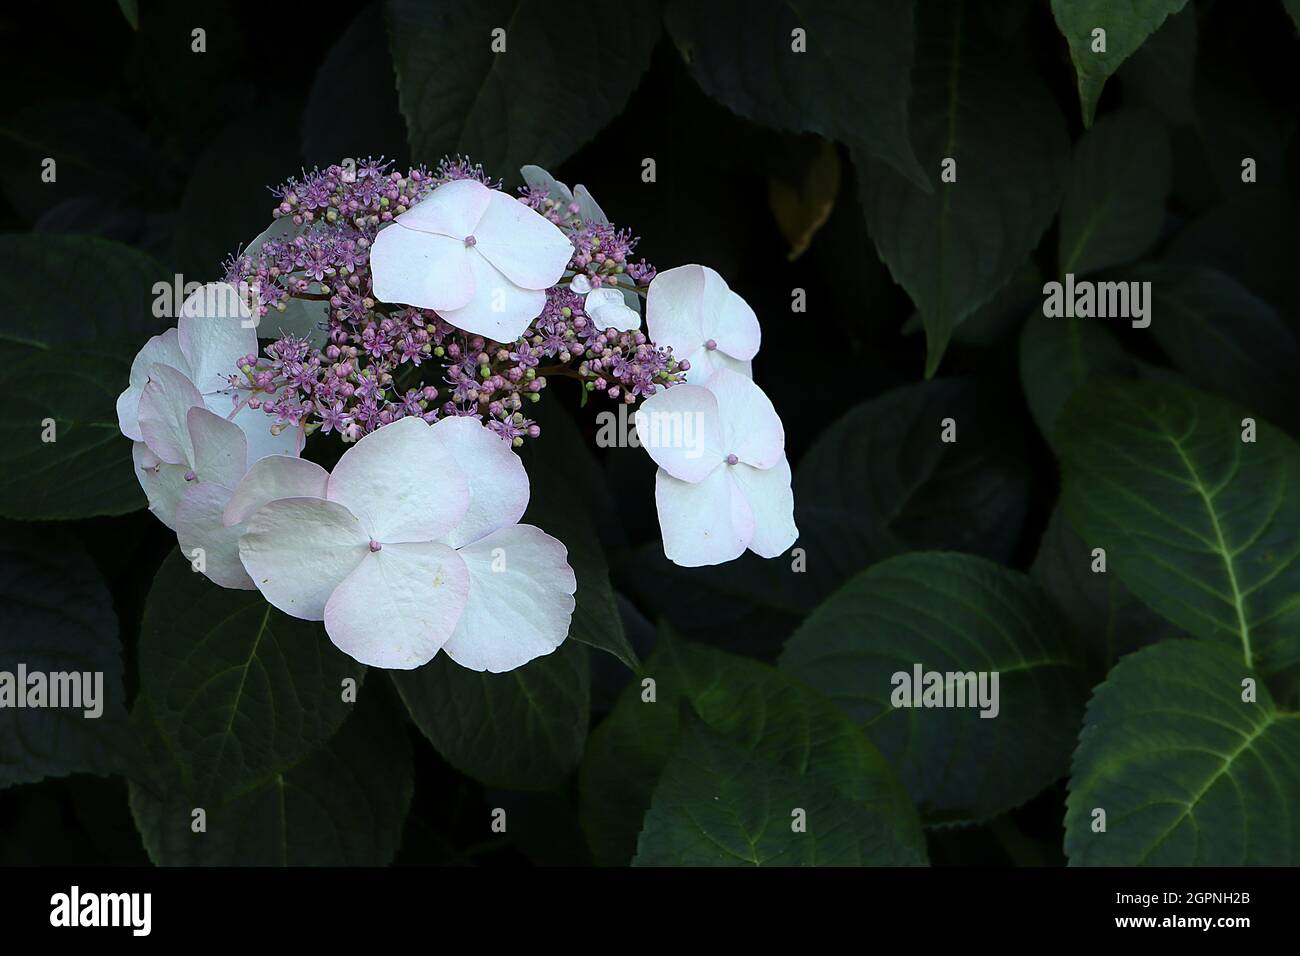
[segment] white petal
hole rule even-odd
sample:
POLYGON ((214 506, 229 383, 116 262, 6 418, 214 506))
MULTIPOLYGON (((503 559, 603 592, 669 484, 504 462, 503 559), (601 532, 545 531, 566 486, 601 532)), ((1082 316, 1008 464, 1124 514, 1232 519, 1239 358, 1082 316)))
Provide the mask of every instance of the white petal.
POLYGON ((584 185, 579 184, 575 187, 573 195, 579 206, 579 215, 585 220, 591 220, 601 224, 609 224, 609 219, 584 185))
POLYGON ((154 364, 168 365, 188 375, 189 365, 180 349, 178 331, 171 327, 164 332, 149 339, 133 360, 129 375, 129 386, 117 399, 117 410, 120 428, 125 435, 135 441, 143 441, 138 420, 138 410, 144 387, 149 379, 148 368, 154 364))
POLYGON ((751 360, 760 348, 761 332, 758 320, 752 308, 737 294, 730 289, 720 275, 710 269, 706 269, 705 297, 701 312, 702 328, 705 341, 713 339, 720 350, 739 360, 751 360))
POLYGON ((187 423, 187 413, 191 407, 204 407, 203 397, 185 374, 170 366, 154 364, 149 370, 149 380, 144 387, 139 409, 140 430, 149 449, 163 461, 172 464, 193 466, 193 446, 187 423))
MULTIPOLYGON (((248 443, 248 459, 250 463, 272 455, 294 456, 299 454, 305 441, 305 426, 286 427, 277 435, 271 430, 278 420, 263 409, 255 409, 243 404, 230 420, 244 433, 248 443)), ((222 394, 207 397, 207 408, 228 419, 234 407, 231 396, 222 394)))
POLYGON ((575 605, 576 578, 567 561, 567 550, 561 542, 530 525, 516 525, 501 529, 459 551, 470 574, 468 603, 454 633, 442 648, 456 663, 471 670, 498 673, 509 671, 557 649, 568 633, 575 605))
POLYGON ((644 401, 634 414, 638 440, 657 464, 675 478, 687 482, 699 482, 722 463, 726 453, 722 448, 722 433, 719 427, 719 411, 717 399, 712 392, 700 386, 684 384, 660 390, 644 401))
POLYGON ((784 457, 784 434, 783 425, 769 398, 751 379, 727 369, 719 369, 704 385, 717 399, 721 433, 720 444, 724 455, 735 454, 740 461, 758 468, 770 468, 784 457))
POLYGON ((474 231, 476 242, 475 249, 514 284, 526 289, 545 290, 560 280, 574 252, 573 244, 557 226, 522 202, 499 191, 492 191, 484 214, 474 231))
POLYGON ((640 328, 641 320, 639 312, 626 306, 623 293, 616 288, 604 287, 590 291, 584 299, 583 311, 591 318, 599 331, 613 328, 622 332, 632 332, 640 328))
POLYGON ((177 465, 164 462, 148 449, 144 442, 134 442, 132 454, 136 475, 147 498, 150 511, 169 529, 176 530, 175 515, 178 504, 192 483, 185 480, 184 475, 190 471, 188 464, 177 465))
POLYGON ((338 586, 327 603, 324 616, 326 630, 335 646, 365 665, 394 669, 413 669, 429 662, 452 634, 465 608, 470 584, 468 568, 454 549, 437 542, 387 544, 380 551, 367 554, 357 568, 338 586))
POLYGON ((683 379, 688 383, 701 385, 706 383, 718 369, 725 368, 752 379, 752 361, 735 359, 718 349, 710 350, 702 345, 693 352, 685 356, 679 355, 675 356, 680 359, 684 358, 689 361, 690 367, 683 379))
POLYGON ((474 279, 474 296, 465 306, 454 309, 436 309, 444 320, 463 331, 488 337, 499 342, 508 343, 516 341, 545 307, 546 299, 545 291, 535 291, 522 288, 513 283, 481 255, 472 249, 468 259, 474 279))
POLYGON ((574 294, 585 295, 592 291, 592 286, 587 273, 579 272, 572 276, 570 284, 570 289, 574 294))
POLYGON ((799 536, 793 514, 794 505, 791 484, 791 469, 784 455, 777 464, 768 469, 757 469, 744 464, 738 464, 730 469, 752 512, 754 521, 754 533, 748 548, 764 558, 777 557, 786 552, 799 536))
POLYGON ((754 517, 728 466, 722 466, 698 483, 692 484, 674 478, 661 468, 656 475, 656 503, 666 557, 680 566, 689 567, 720 564, 737 558, 745 551, 754 534, 754 517))
POLYGON ((544 169, 535 165, 526 165, 520 168, 521 176, 526 184, 533 189, 545 190, 548 198, 558 203, 566 205, 574 201, 574 195, 565 184, 559 182, 544 169))
POLYGON ((486 210, 493 190, 474 180, 454 180, 436 188, 409 210, 393 220, 406 229, 463 240, 474 233, 486 210))
POLYGON ((670 347, 680 359, 695 352, 705 341, 701 314, 704 298, 707 269, 698 265, 686 265, 658 273, 651 282, 647 293, 646 310, 647 331, 652 341, 662 347, 670 347))
POLYGON ((526 510, 530 493, 529 482, 522 461, 508 443, 474 418, 457 416, 440 419, 430 427, 446 453, 467 477, 468 508, 461 522, 441 540, 457 548, 478 540, 500 528, 516 524, 526 510))
POLYGON ((198 479, 204 482, 212 482, 232 488, 241 480, 247 469, 247 443, 243 432, 234 424, 199 406, 188 409, 186 422, 192 440, 193 454, 191 462, 198 479))
POLYGON ((381 229, 372 246, 370 259, 374 294, 381 301, 432 309, 461 309, 474 298, 475 288, 470 253, 462 239, 430 234, 405 228, 400 223, 381 229))
POLYGON ((323 620, 327 601, 332 593, 369 553, 369 537, 348 509, 337 503, 315 498, 286 498, 273 501, 254 513, 239 540, 240 559, 255 585, 272 605, 292 616, 308 620, 323 620))
POLYGON ((176 530, 180 547, 187 560, 194 562, 196 549, 202 549, 203 573, 216 584, 226 588, 251 590, 255 587, 241 562, 239 554, 239 539, 243 529, 224 526, 222 515, 231 494, 230 489, 219 484, 205 481, 190 486, 176 509, 176 530))
POLYGON ((191 380, 204 395, 228 388, 228 377, 236 373, 239 360, 258 351, 257 339, 250 310, 235 288, 227 283, 209 283, 185 300, 178 323, 179 344, 190 365, 191 380))
POLYGON ((328 497, 348 508, 371 539, 384 543, 441 540, 462 521, 470 503, 466 476, 432 433, 431 426, 418 417, 406 417, 370 433, 345 452, 335 467, 328 482, 328 497))
POLYGON ((326 498, 329 473, 316 463, 301 458, 286 456, 269 456, 254 462, 235 490, 224 510, 223 522, 229 526, 241 525, 255 512, 268 503, 281 498, 300 497, 326 498))

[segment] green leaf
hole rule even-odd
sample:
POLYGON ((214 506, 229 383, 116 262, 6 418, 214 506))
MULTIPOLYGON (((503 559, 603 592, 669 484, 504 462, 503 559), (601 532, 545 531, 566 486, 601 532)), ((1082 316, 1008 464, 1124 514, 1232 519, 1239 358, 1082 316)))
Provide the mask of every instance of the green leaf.
MULTIPOLYGON (((6 307, 0 314, 0 335, 11 357, 45 349, 66 347, 79 350, 90 340, 106 340, 96 345, 106 347, 110 343, 129 361, 149 337, 165 330, 172 322, 166 317, 154 315, 154 283, 171 281, 157 260, 126 245, 94 237, 33 233, 0 235, 0 282, 6 290, 6 307)), ((127 387, 124 374, 117 392, 127 387)))
POLYGON ((977 35, 966 6, 936 5, 933 16, 922 17, 913 80, 911 127, 916 154, 934 189, 928 194, 878 162, 865 162, 861 150, 856 150, 864 214, 879 254, 920 311, 927 333, 926 377, 934 375, 955 327, 1002 288, 1022 264, 1056 214, 1068 160, 1068 142, 1062 115, 1038 78, 1015 61, 995 54, 977 35), (955 159, 956 182, 940 182, 943 162, 955 159))
POLYGON ((1171 163, 1168 136, 1158 117, 1143 111, 1131 110, 1110 114, 1084 133, 1075 148, 1060 212, 1058 263, 1061 277, 1071 272, 1080 276, 1139 258, 1158 239, 1165 217, 1165 202, 1171 186, 1171 163))
POLYGON ((786 766, 770 764, 751 749, 710 729, 703 721, 691 716, 654 792, 639 838, 633 866, 830 866, 891 865, 922 862, 913 854, 900 856, 890 831, 895 822, 886 816, 867 814, 828 780, 808 776, 786 766))
POLYGON ((657 2, 631 4, 619 10, 566 18, 540 0, 454 0, 433 7, 419 0, 388 0, 386 10, 401 109, 406 121, 413 157, 420 162, 435 162, 444 155, 461 153, 484 165, 491 175, 516 180, 519 167, 529 163, 552 168, 568 158, 620 113, 648 65, 661 29, 657 2), (505 52, 493 52, 494 30, 504 30, 505 52))
POLYGON ((1285 9, 1295 24, 1298 32, 1300 30, 1300 0, 1282 0, 1285 9))
POLYGON ((1154 34, 1123 64, 1118 73, 1125 96, 1159 112, 1172 123, 1182 126, 1195 122, 1193 90, 1198 43, 1198 29, 1195 6, 1168 17, 1154 34))
POLYGON ((1026 576, 970 555, 931 552, 903 555, 878 564, 857 576, 819 607, 787 642, 779 667, 817 688, 841 705, 896 767, 927 824, 981 822, 1024 802, 1063 775, 1085 699, 1081 656, 1071 644, 1052 604, 1026 576), (994 719, 980 716, 993 707, 901 707, 894 702, 902 688, 900 674, 911 679, 917 666, 925 673, 988 673, 986 688, 992 698, 992 673, 999 674, 994 719))
MULTIPOLYGON (((355 712, 330 739, 291 766, 224 799, 201 801, 179 784, 175 767, 159 769, 172 786, 158 790, 154 781, 130 781, 130 807, 151 861, 160 866, 382 866, 391 862, 399 845, 414 789, 411 747, 404 726, 373 692, 360 696, 355 712), (194 832, 194 809, 204 809, 206 832, 194 832)), ((133 712, 139 737, 147 736, 150 701, 142 695, 133 712)), ((160 734, 148 743, 160 747, 160 734)))
MULTIPOLYGON (((646 685, 638 681, 627 688, 608 717, 592 734, 580 773, 581 820, 598 865, 623 865, 633 856, 644 814, 651 805, 655 788, 682 735, 679 723, 683 704, 687 704, 711 730, 726 737, 784 788, 797 785, 837 811, 846 800, 874 835, 864 851, 877 862, 924 863, 925 851, 915 812, 893 771, 870 742, 843 714, 814 692, 764 663, 677 640, 663 633, 642 674, 654 682, 653 701, 645 701, 646 685), (873 821, 887 824, 881 832, 873 821)), ((789 828, 789 806, 781 812, 785 827, 789 828)))
POLYGON ((1157 30, 1167 17, 1182 10, 1188 0, 1139 0, 1118 4, 1108 0, 1052 0, 1051 5, 1056 22, 1068 45, 1077 76, 1084 126, 1092 124, 1098 100, 1108 78, 1157 30), (1096 29, 1104 30, 1104 51, 1094 52, 1093 46, 1103 43, 1103 37, 1092 35, 1096 29))
POLYGON ((527 790, 548 790, 560 785, 581 759, 588 728, 590 684, 588 650, 571 639, 554 652, 507 673, 497 674, 467 670, 440 653, 429 663, 412 671, 391 671, 393 681, 416 724, 443 757, 457 769, 492 787, 527 790))
POLYGON ((290 767, 330 738, 354 707, 342 699, 345 678, 361 684, 366 669, 333 646, 320 623, 295 619, 271 607, 258 592, 222 589, 197 572, 178 551, 166 558, 150 590, 141 627, 139 658, 141 690, 151 699, 154 723, 177 760, 188 791, 200 797, 214 799, 242 790, 290 767))
POLYGON ((1075 394, 1058 425, 1063 471, 1063 498, 1070 521, 1089 548, 1104 547, 1110 569, 1144 602, 1187 633, 1235 648, 1247 666, 1269 675, 1300 662, 1300 541, 1293 530, 1300 525, 1300 446, 1276 428, 1258 420, 1255 442, 1242 442, 1244 410, 1190 388, 1158 383, 1101 383, 1075 394))
POLYGON ((13 698, 0 707, 0 788, 78 772, 105 774, 120 771, 119 759, 127 718, 118 625, 111 596, 91 558, 77 540, 63 530, 4 525, 0 543, 0 670, 6 674, 0 698, 17 693, 26 696, 30 685, 17 685, 19 664, 24 665, 27 675, 44 674, 47 695, 54 692, 54 673, 86 674, 90 681, 81 691, 95 696, 93 702, 80 695, 79 706, 19 708, 13 698), (97 709, 99 716, 85 716, 97 709))
POLYGON ((606 526, 614 523, 607 518, 611 507, 603 475, 571 419, 557 406, 553 405, 537 419, 542 423, 542 436, 525 444, 522 456, 530 481, 530 502, 523 521, 537 526, 566 544, 578 586, 575 596, 576 606, 568 637, 615 656, 634 671, 640 664, 626 636, 615 602, 604 551, 595 523, 603 517, 606 526))
POLYGON ((1069 397, 1084 384, 1099 378, 1125 378, 1137 376, 1139 367, 1138 361, 1125 352, 1108 329, 1096 319, 1043 316, 1041 309, 1032 313, 1022 329, 1019 344, 1019 358, 1021 382, 1031 412, 1042 436, 1055 448, 1057 421, 1069 397))
POLYGON ((1030 572, 1031 578, 1051 597, 1094 664, 1093 671, 1099 680, 1121 656, 1148 644, 1179 634, 1178 630, 1148 608, 1129 591, 1114 573, 1093 569, 1098 559, 1070 526, 1059 503, 1053 511, 1030 572))
POLYGON ((1293 866, 1300 861, 1300 816, 1295 812, 1300 791, 1300 715, 1280 712, 1255 674, 1231 651, 1197 641, 1165 641, 1123 659, 1093 694, 1074 759, 1067 802, 1065 849, 1072 865, 1135 866, 1293 866), (1244 702, 1243 681, 1249 677, 1256 685, 1257 700, 1244 702), (1105 832, 1093 832, 1096 809, 1105 810, 1105 832))
POLYGON ((58 520, 122 514, 144 508, 145 498, 134 473, 130 441, 119 433, 115 402, 128 380, 130 360, 116 353, 96 354, 89 343, 85 347, 36 351, 0 369, 0 387, 8 397, 0 413, 0 516, 29 520, 58 520), (52 433, 46 424, 52 419, 52 433))
POLYGON ((725 0, 703 5, 685 0, 674 0, 666 10, 666 25, 693 76, 706 93, 740 115, 769 127, 796 132, 813 132, 830 139, 856 145, 886 163, 922 191, 931 191, 929 180, 918 163, 908 138, 910 82, 913 55, 914 13, 912 0, 892 0, 868 4, 847 0, 802 4, 785 0, 725 0), (806 51, 795 51, 795 29, 804 31, 806 51))
POLYGON ((132 30, 139 31, 139 4, 138 0, 118 0, 118 6, 132 30))
POLYGON ((1151 283, 1152 333, 1174 366, 1192 383, 1247 406, 1253 413, 1283 425, 1293 425, 1298 419, 1294 385, 1295 370, 1300 364, 1300 346, 1293 331, 1274 309, 1225 273, 1206 267, 1148 266, 1134 272, 1133 278, 1151 283))
POLYGON ((368 156, 386 156, 402 168, 409 164, 405 125, 399 106, 382 5, 372 4, 364 6, 326 53, 312 83, 302 117, 302 153, 307 166, 340 163, 346 156, 358 160, 368 156), (346 124, 336 121, 340 114, 349 115, 346 124), (368 64, 365 70, 357 70, 357 63, 368 64))

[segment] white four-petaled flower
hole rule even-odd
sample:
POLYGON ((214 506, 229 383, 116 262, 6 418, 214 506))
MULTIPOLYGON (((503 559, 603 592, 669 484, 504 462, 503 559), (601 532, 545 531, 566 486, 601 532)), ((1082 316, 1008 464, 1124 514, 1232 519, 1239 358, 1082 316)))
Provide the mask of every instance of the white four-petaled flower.
POLYGON ((502 342, 515 342, 545 307, 547 289, 559 281, 574 251, 570 240, 552 223, 516 199, 473 180, 455 180, 438 187, 378 233, 370 252, 374 293, 382 301, 432 309, 454 327, 502 342))
POLYGON ((678 565, 689 567, 718 564, 737 558, 748 549, 767 559, 782 554, 796 540, 790 467, 785 455, 783 426, 767 396, 746 376, 722 367, 702 385, 684 384, 668 388, 647 399, 635 415, 639 440, 660 467, 656 476, 656 502, 666 556, 678 565))
POLYGON ((676 358, 691 363, 685 379, 688 383, 701 384, 719 368, 726 368, 750 377, 752 360, 759 348, 761 339, 759 323, 754 312, 740 296, 731 290, 716 271, 700 265, 684 265, 658 274, 652 281, 647 292, 646 319, 648 335, 657 345, 671 347, 676 358))
POLYGON ((378 429, 347 450, 325 482, 323 495, 278 498, 255 509, 281 481, 274 458, 250 473, 227 506, 226 521, 247 527, 238 544, 245 569, 270 603, 294 617, 323 621, 333 643, 360 662, 385 668, 408 669, 426 664, 441 649, 460 665, 477 671, 505 672, 552 651, 567 637, 577 584, 564 545, 535 527, 517 524, 527 505, 530 487, 521 462, 507 444, 472 418, 448 418, 431 425, 413 416, 378 429))

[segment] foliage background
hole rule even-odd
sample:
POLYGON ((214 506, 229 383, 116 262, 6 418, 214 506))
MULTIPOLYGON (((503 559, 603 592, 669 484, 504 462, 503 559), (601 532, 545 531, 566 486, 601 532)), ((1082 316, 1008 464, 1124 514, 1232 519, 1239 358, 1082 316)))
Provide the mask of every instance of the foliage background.
POLYGON ((105 669, 114 698, 96 723, 45 712, 0 711, 0 863, 540 863, 989 863, 1295 863, 1300 857, 1299 457, 1294 383, 1300 298, 1294 263, 1297 73, 1293 2, 875 2, 606 4, 562 13, 534 0, 379 4, 299 13, 205 2, 45 5, 40 25, 5 23, 8 81, 0 90, 4 392, 0 472, 0 667, 105 669), (206 281, 270 220, 269 186, 315 164, 370 154, 431 162, 461 150, 515 186, 522 162, 586 186, 660 268, 696 261, 716 267, 759 313, 765 338, 754 372, 785 421, 807 572, 782 559, 687 571, 667 564, 658 545, 651 461, 638 450, 595 448, 593 412, 557 386, 539 410, 546 434, 527 453, 535 520, 569 544, 581 584, 573 637, 557 655, 498 679, 435 664, 395 680, 334 654, 321 631, 188 573, 169 532, 145 511, 112 410, 134 350, 161 325, 148 311, 155 281, 206 281), (916 661, 931 669, 1001 669, 1003 714, 888 710, 888 675, 916 661), (1153 281, 1154 324, 1042 318, 1041 284, 1066 272, 1153 281), (1093 60, 1081 36, 1106 23, 1112 54, 1093 60), (357 707, 333 703, 343 676, 364 678, 357 707), (209 834, 189 834, 192 806, 208 808, 209 834), (937 182, 943 156, 958 157, 958 184, 937 182), (37 422, 58 419, 60 442, 41 446, 37 422), (789 808, 808 810, 809 834, 790 834, 789 808), (808 29, 808 54, 789 53, 790 29, 808 29), (639 701, 641 674, 657 679, 658 703, 639 701), (494 26, 509 31, 504 58, 487 50, 494 26), (1093 806, 1108 808, 1108 834, 1088 830, 1093 806), (1107 549, 1106 576, 1089 573, 1090 548, 1107 549), (939 443, 940 420, 958 419, 958 443, 939 443), (1240 702, 1242 678, 1261 680, 1258 702, 1240 702), (58 159, 58 183, 38 181, 43 157, 58 159), (1239 441, 1244 416, 1260 421, 1256 444, 1239 441), (189 52, 193 27, 207 29, 207 53, 189 52), (1241 182, 1243 156, 1257 159, 1258 182, 1241 182), (507 835, 488 829, 496 807, 507 810, 507 835), (807 312, 791 312, 792 290, 806 291, 807 312))

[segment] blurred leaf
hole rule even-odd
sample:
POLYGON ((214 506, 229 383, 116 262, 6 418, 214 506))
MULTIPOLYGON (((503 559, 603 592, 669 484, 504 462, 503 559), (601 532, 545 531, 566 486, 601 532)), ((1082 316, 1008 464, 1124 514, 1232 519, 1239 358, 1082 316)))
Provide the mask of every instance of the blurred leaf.
POLYGON ((828 695, 846 711, 894 765, 927 824, 981 822, 1021 804, 1064 775, 1086 695, 1082 656, 1070 643, 1052 603, 1026 576, 970 555, 934 552, 903 555, 883 562, 858 575, 823 603, 788 641, 779 667, 828 695), (924 672, 988 674, 996 719, 985 719, 979 705, 920 709, 895 706, 893 699, 900 689, 899 673, 911 680, 916 666, 924 672), (997 689, 991 689, 993 673, 999 674, 997 689))
POLYGON ((1300 30, 1300 0, 1282 0, 1285 9, 1295 24, 1298 32, 1300 30))
POLYGON ((20 111, 0 128, 0 184, 8 201, 30 222, 69 198, 84 196, 111 198, 126 204, 142 203, 167 191, 166 175, 158 151, 131 121, 118 111, 90 100, 59 100, 33 103, 20 111), (54 159, 54 182, 45 181, 45 160, 54 159))
POLYGON ((499 674, 471 671, 456 664, 440 653, 430 663, 411 671, 390 671, 391 677, 417 726, 439 752, 455 768, 488 785, 507 789, 548 790, 558 786, 580 761, 587 733, 589 709, 589 665, 587 649, 575 641, 565 641, 557 650, 512 671, 499 674))
POLYGON ((118 6, 132 30, 139 31, 139 4, 138 0, 118 0, 118 6))
POLYGON ((431 163, 448 154, 465 154, 494 176, 517 182, 519 167, 526 164, 555 168, 619 114, 646 69, 661 29, 658 2, 636 3, 614 12, 565 17, 540 0, 457 0, 432 6, 417 0, 387 0, 386 11, 399 97, 414 160, 431 163), (505 52, 493 52, 494 30, 504 30, 505 52))
POLYGON ((1165 220, 1165 202, 1171 186, 1171 166, 1168 136, 1156 115, 1132 110, 1110 114, 1084 133, 1075 148, 1060 212, 1058 275, 1073 273, 1080 276, 1139 258, 1158 239, 1165 220))
POLYGON ((1295 333, 1266 302, 1259 299, 1226 274, 1208 267, 1147 266, 1133 272, 1133 278, 1151 282, 1153 320, 1150 330, 1174 366, 1183 372, 1191 383, 1248 406, 1250 412, 1284 426, 1293 425, 1300 416, 1295 399, 1294 377, 1300 364, 1300 350, 1295 333))
MULTIPOLYGON (((92 339, 102 348, 110 339, 128 362, 150 336, 168 328, 171 320, 153 315, 154 284, 171 281, 159 263, 151 257, 121 243, 87 236, 67 236, 36 233, 0 235, 0 280, 6 291, 6 307, 0 314, 0 340, 4 340, 11 355, 58 347, 79 348, 92 339)), ((124 373, 118 392, 127 385, 124 373)))
MULTIPOLYGON (((1043 281, 1043 274, 1032 254, 1017 270, 1005 285, 953 330, 952 342, 983 347, 998 344, 1023 322, 1032 304, 1041 302, 1043 281)), ((914 312, 902 326, 903 335, 911 335, 925 331, 920 313, 914 312)))
POLYGON ((1067 42, 1077 75, 1084 126, 1092 125, 1097 104, 1106 81, 1160 26, 1169 15, 1178 13, 1188 0, 1136 0, 1118 5, 1108 0, 1052 0, 1052 10, 1058 26, 1067 42), (1095 29, 1104 29, 1104 50, 1094 53, 1094 44, 1102 42, 1100 37, 1093 39, 1095 29))
POLYGON ((1289 866, 1300 862, 1300 817, 1294 812, 1300 788, 1300 714, 1279 712, 1266 688, 1258 685, 1256 702, 1243 702, 1243 678, 1258 679, 1232 651, 1195 641, 1167 641, 1142 650, 1122 660, 1093 694, 1074 758, 1067 804, 1065 848, 1072 865, 1129 866, 1289 866), (1105 832, 1093 832, 1095 807, 1106 811, 1105 832))
POLYGON ((55 673, 73 673, 91 678, 83 693, 95 695, 94 708, 83 696, 78 706, 19 707, 13 698, 0 707, 0 788, 78 772, 105 774, 122 771, 120 759, 127 718, 118 625, 111 596, 97 568, 79 541, 63 530, 8 525, 0 536, 0 653, 0 670, 6 673, 7 692, 27 696, 29 684, 18 684, 18 665, 24 665, 27 675, 44 674, 47 694, 54 693, 55 673), (100 715, 87 718, 86 711, 100 709, 100 715))
POLYGON ((346 157, 356 159, 384 155, 401 167, 410 164, 405 125, 399 106, 382 5, 376 2, 364 7, 331 46, 313 80, 302 118, 302 152, 307 166, 336 164, 346 157), (347 116, 347 122, 340 122, 340 116, 347 116), (356 68, 364 62, 365 70, 356 68))
POLYGON ((143 508, 146 502, 134 472, 130 441, 120 434, 115 404, 126 385, 131 362, 117 353, 97 353, 88 348, 36 351, 7 364, 0 372, 0 387, 9 397, 0 413, 0 516, 31 520, 58 520, 122 514, 143 508), (55 440, 42 441, 47 434, 55 440))
POLYGON ((1109 569, 1145 603, 1193 636, 1221 642, 1267 676, 1300 662, 1300 606, 1293 598, 1300 589, 1300 545, 1294 531, 1300 521, 1300 446, 1266 421, 1258 421, 1256 442, 1241 441, 1245 410, 1198 391, 1165 383, 1101 383, 1075 394, 1058 424, 1063 468, 1063 500, 1071 523, 1090 547, 1105 548, 1109 569))
POLYGON ((926 377, 934 375, 955 327, 1006 284, 1035 246, 1057 211, 1068 160, 1068 141, 1061 113, 1038 79, 1013 60, 991 53, 968 20, 971 11, 959 5, 936 5, 933 16, 922 17, 913 82, 912 138, 923 169, 935 185, 929 195, 878 162, 867 162, 859 149, 854 155, 861 174, 862 205, 870 234, 896 281, 905 288, 923 317, 927 333, 926 377), (956 182, 940 181, 943 162, 954 159, 956 182))
MULTIPOLYGON (((891 768, 861 732, 817 694, 763 663, 673 639, 663 633, 642 674, 654 681, 654 701, 644 702, 641 681, 628 687, 609 716, 593 731, 580 773, 581 817, 597 865, 623 865, 633 856, 644 813, 651 805, 656 785, 683 735, 679 724, 685 702, 712 731, 731 739, 727 760, 765 767, 768 778, 782 780, 782 788, 798 785, 835 813, 847 802, 859 815, 874 862, 925 863, 924 845, 913 809, 891 768)), ((808 805, 797 801, 781 809, 780 818, 788 828, 790 807, 808 805)), ((809 810, 809 833, 820 826, 809 810)))
POLYGON ((665 13, 668 29, 691 72, 704 91, 737 113, 762 124, 784 130, 816 133, 826 138, 858 146, 887 163, 923 191, 930 191, 929 181, 919 165, 908 138, 908 108, 914 27, 913 0, 889 0, 868 4, 847 0, 830 0, 809 5, 780 0, 724 0, 707 4, 673 0, 665 13), (805 50, 796 50, 796 29, 804 31, 805 50))
POLYGON ((249 142, 246 122, 235 122, 218 131, 196 162, 182 198, 173 240, 173 254, 177 269, 185 275, 186 281, 208 282, 223 279, 225 260, 267 228, 272 223, 272 213, 277 201, 270 189, 302 171, 297 147, 269 149, 259 140, 249 142))
POLYGON ((771 764, 748 747, 719 734, 694 715, 689 715, 679 743, 665 766, 645 818, 633 864, 637 866, 848 866, 918 864, 925 862, 918 833, 912 848, 900 848, 891 831, 899 821, 887 815, 868 814, 828 778, 810 775, 786 764, 771 764), (806 830, 794 830, 801 815, 806 830))
POLYGON ((1194 124, 1175 133, 1174 141, 1174 198, 1192 210, 1206 209, 1221 201, 1270 189, 1285 188, 1289 181, 1284 159, 1283 141, 1279 121, 1259 97, 1228 89, 1204 74, 1197 77, 1194 124), (1255 182, 1243 182, 1243 162, 1247 157, 1255 161, 1255 182))
POLYGON ((194 570, 183 555, 174 551, 163 563, 150 590, 141 627, 139 658, 141 691, 151 699, 154 724, 175 757, 187 791, 198 799, 219 800, 286 770, 329 739, 355 707, 342 699, 345 678, 361 684, 367 670, 332 645, 320 624, 289 617, 268 604, 259 592, 222 589, 194 570))
POLYGON ((827 220, 833 210, 840 183, 840 163, 837 148, 832 144, 823 141, 806 167, 798 170, 799 180, 792 183, 777 175, 770 175, 768 179, 768 202, 784 237, 790 248, 787 257, 791 262, 798 259, 807 249, 816 233, 827 220))
POLYGON ((1179 630, 1149 609, 1130 592, 1113 573, 1094 571, 1092 550, 1069 525, 1059 503, 1052 513, 1029 575, 1055 602, 1090 656, 1094 673, 1102 678, 1118 658, 1150 643, 1179 635, 1179 630))
POLYGON ((1084 384, 1099 378, 1129 378, 1138 375, 1139 363, 1123 349, 1108 329, 1097 319, 1045 316, 1039 308, 1031 313, 1021 332, 1019 343, 1019 360, 1021 383, 1032 414, 1044 439, 1055 449, 1057 421, 1069 397, 1084 384))
MULTIPOLYGON (((159 866, 380 866, 390 863, 400 843, 414 788, 411 748, 403 725, 381 703, 379 695, 361 695, 355 712, 328 741, 289 767, 221 801, 202 802, 179 786, 156 793, 148 783, 131 781, 130 806, 150 858, 159 866), (194 833, 192 811, 200 806, 206 813, 206 831, 194 833)), ((137 729, 147 726, 149 699, 141 696, 136 705, 137 729)))
POLYGON ((1194 121, 1194 103, 1193 92, 1198 44, 1198 29, 1195 5, 1169 16, 1121 67, 1118 74, 1126 94, 1131 94, 1136 101, 1159 112, 1173 124, 1186 125, 1194 121))

